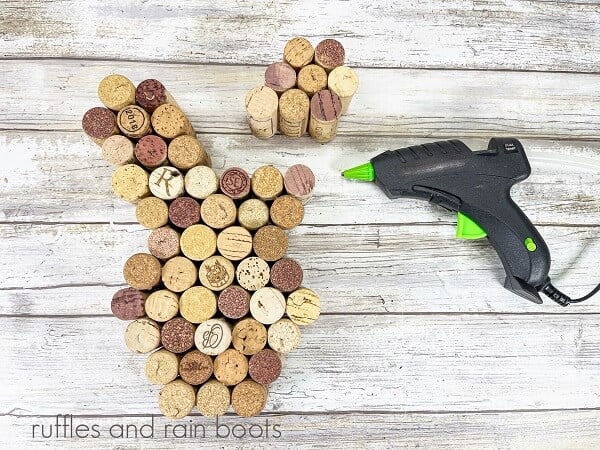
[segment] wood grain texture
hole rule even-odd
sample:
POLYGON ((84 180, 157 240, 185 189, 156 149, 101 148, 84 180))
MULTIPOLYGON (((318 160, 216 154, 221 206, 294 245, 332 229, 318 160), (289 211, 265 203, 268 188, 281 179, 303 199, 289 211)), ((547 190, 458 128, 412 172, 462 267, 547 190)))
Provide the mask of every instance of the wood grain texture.
POLYGON ((179 1, 176 6, 165 0, 148 3, 112 0, 103 2, 45 1, 5 1, 5 16, 0 29, 3 39, 0 43, 0 51, 4 56, 21 57, 30 55, 32 50, 40 57, 99 58, 114 60, 164 60, 197 63, 242 64, 267 64, 281 59, 285 42, 296 35, 305 35, 316 45, 323 37, 339 38, 345 46, 348 64, 355 66, 508 69, 598 72, 600 64, 596 56, 600 47, 597 37, 600 30, 600 9, 596 1, 503 1, 429 0, 425 2, 409 2, 389 0, 374 2, 367 0, 312 2, 242 0, 215 5, 209 2, 179 1))

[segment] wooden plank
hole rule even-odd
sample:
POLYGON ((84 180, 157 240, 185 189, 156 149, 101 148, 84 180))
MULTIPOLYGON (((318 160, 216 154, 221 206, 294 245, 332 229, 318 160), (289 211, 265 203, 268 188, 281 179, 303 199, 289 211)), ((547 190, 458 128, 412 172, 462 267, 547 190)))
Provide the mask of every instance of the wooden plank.
MULTIPOLYGON (((504 272, 494 251, 486 241, 473 242, 455 240, 452 226, 348 226, 319 227, 302 226, 290 233, 289 255, 299 260, 305 271, 304 284, 321 294, 324 313, 381 314, 451 312, 457 313, 494 312, 535 313, 600 312, 600 297, 564 310, 547 299, 545 305, 535 305, 503 289, 504 272)), ((0 266, 0 315, 87 315, 110 314, 109 304, 113 293, 123 285, 122 264, 132 254, 145 250, 146 231, 131 225, 23 225, 0 225, 0 252, 7 263, 0 266), (13 265, 9 261, 18 261, 17 271, 13 265)), ((600 227, 562 227, 541 227, 541 233, 547 240, 554 259, 551 275, 557 286, 575 298, 586 293, 599 281, 597 255, 600 248, 600 227)))
POLYGON ((212 448, 234 444, 236 449, 272 448, 276 449, 292 447, 302 449, 356 448, 358 442, 361 448, 415 447, 463 449, 468 446, 482 449, 513 448, 536 448, 542 445, 546 448, 584 449, 596 447, 600 436, 599 411, 574 411, 512 412, 473 414, 463 413, 429 414, 402 412, 383 414, 362 414, 358 413, 305 415, 299 414, 271 414, 249 419, 232 416, 223 417, 218 420, 196 416, 176 422, 160 417, 112 417, 96 416, 74 417, 74 425, 98 426, 99 438, 49 438, 33 437, 33 426, 38 425, 35 431, 40 435, 40 425, 44 425, 46 434, 54 417, 12 415, 0 417, 0 428, 11 431, 0 436, 0 444, 7 447, 20 444, 28 448, 45 444, 78 449, 87 444, 97 449, 111 448, 130 449, 138 448, 161 449, 174 446, 181 449, 212 448), (120 426, 129 425, 130 438, 111 437, 111 426, 116 437, 120 426), (134 432, 145 425, 149 425, 142 430, 147 437, 153 425, 153 437, 134 439, 134 432), (246 436, 239 438, 230 435, 234 426, 238 437, 246 429, 246 436), (177 434, 180 438, 173 438, 174 433, 185 433, 183 426, 189 427, 186 434, 177 434), (544 427, 543 438, 539 438, 541 423, 544 427), (249 430, 254 424, 253 437, 249 437, 249 430))
MULTIPOLYGON (((597 408, 600 325, 596 315, 528 316, 513 315, 469 316, 328 316, 303 329, 302 342, 296 351, 286 356, 282 376, 271 385, 267 412, 414 411, 436 412, 597 408)), ((26 414, 49 415, 71 411, 90 415, 159 414, 156 399, 159 389, 145 381, 143 374, 144 355, 130 355, 123 342, 124 323, 113 318, 20 318, 2 318, 3 342, 0 352, 3 361, 18 361, 0 374, 2 385, 12 387, 3 393, 4 411, 17 409, 26 414)))
MULTIPOLYGON (((348 114, 341 121, 339 134, 459 137, 487 137, 494 134, 513 135, 523 137, 551 137, 596 139, 600 138, 600 105, 595 101, 600 75, 593 74, 383 69, 362 69, 358 71, 360 78, 360 89, 354 98, 348 114)), ((120 72, 137 82, 149 77, 161 79, 186 112, 199 132, 249 134, 242 100, 249 89, 263 82, 264 67, 210 65, 202 66, 175 64, 140 64, 128 62, 87 62, 56 60, 7 61, 0 66, 0 79, 4 80, 4 105, 0 114, 0 129, 80 130, 82 116, 86 110, 100 103, 96 98, 97 84, 107 73, 120 72)))
MULTIPOLYGON (((250 171, 264 164, 273 164, 283 170, 293 164, 304 163, 312 167, 318 180, 315 196, 306 209, 305 224, 381 223, 415 223, 419 222, 454 223, 455 215, 420 200, 389 200, 375 185, 347 181, 340 176, 341 170, 364 162, 384 150, 436 140, 441 137, 419 138, 341 136, 325 147, 306 138, 297 141, 277 136, 269 142, 242 135, 206 135, 200 138, 212 156, 215 168, 219 173, 225 167, 240 165, 250 171)), ((112 169, 101 157, 101 149, 79 133, 61 133, 0 131, 0 145, 8 156, 0 167, 0 222, 135 222, 134 206, 113 197, 110 185, 112 169)), ((600 142, 535 140, 525 139, 523 143, 530 156, 533 173, 529 179, 513 188, 514 199, 535 223, 590 225, 599 225, 600 195, 599 168, 600 162, 600 142)), ((487 148, 487 139, 466 139, 472 149, 487 148)))
POLYGON ((489 0, 474 2, 459 0, 429 0, 425 2, 405 2, 389 0, 374 3, 367 0, 296 3, 290 0, 276 2, 245 0, 220 3, 217 8, 212 2, 179 1, 175 7, 168 1, 145 3, 113 0, 99 3, 36 0, 29 2, 5 1, 1 32, 0 53, 6 56, 18 57, 22 56, 184 61, 197 63, 266 64, 281 58, 286 39, 306 33, 314 44, 325 37, 337 37, 345 44, 348 63, 356 66, 503 69, 598 72, 600 10, 594 1, 566 2, 562 1, 504 2, 489 0))

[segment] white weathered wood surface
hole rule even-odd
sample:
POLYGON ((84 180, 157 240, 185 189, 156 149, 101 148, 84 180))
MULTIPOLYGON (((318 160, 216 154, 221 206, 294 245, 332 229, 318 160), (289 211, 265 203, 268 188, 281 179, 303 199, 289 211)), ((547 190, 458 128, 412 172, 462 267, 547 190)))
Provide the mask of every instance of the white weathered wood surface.
MULTIPOLYGON (((474 148, 483 148, 492 134, 521 137, 533 165, 532 177, 512 190, 516 201, 539 227, 553 254, 552 276, 567 293, 582 294, 600 280, 600 176, 600 101, 600 3, 596 1, 368 1, 296 2, 284 1, 76 2, 64 1, 4 1, 0 6, 0 91, 3 103, 0 113, 0 356, 6 367, 0 373, 0 447, 120 448, 211 447, 262 448, 302 447, 325 448, 447 447, 456 448, 593 448, 600 443, 599 299, 568 308, 531 304, 501 289, 502 267, 488 243, 455 241, 452 214, 418 201, 389 201, 373 185, 345 182, 338 173, 386 149, 443 138, 462 138, 474 148), (291 233, 290 253, 306 268, 306 284, 323 295, 323 316, 304 332, 301 348, 286 358, 283 375, 272 387, 266 412, 253 420, 225 416, 227 425, 279 424, 281 438, 210 438, 215 422, 198 416, 183 421, 206 425, 210 435, 202 439, 111 440, 106 431, 114 423, 144 424, 157 412, 156 389, 142 377, 143 357, 129 354, 121 339, 125 324, 110 316, 109 298, 123 283, 120 266, 131 253, 144 250, 147 233, 136 224, 132 206, 113 198, 110 189, 111 168, 100 158, 100 150, 79 132, 82 112, 97 104, 96 83, 109 72, 122 72, 136 82, 148 77, 161 78, 190 117, 219 170, 234 164, 252 170, 267 162, 283 168, 300 161, 313 167, 318 179, 317 194, 307 208, 305 224, 291 233), (322 146, 307 139, 252 139, 244 122, 243 94, 260 81, 264 64, 279 59, 284 42, 298 33, 316 42, 327 35, 340 38, 347 49, 347 61, 358 68, 361 86, 334 142, 322 146), (50 423, 56 414, 76 414, 78 423, 99 424, 104 431, 100 439, 31 439, 32 424, 50 423)), ((171 422, 157 417, 159 427, 171 422)))

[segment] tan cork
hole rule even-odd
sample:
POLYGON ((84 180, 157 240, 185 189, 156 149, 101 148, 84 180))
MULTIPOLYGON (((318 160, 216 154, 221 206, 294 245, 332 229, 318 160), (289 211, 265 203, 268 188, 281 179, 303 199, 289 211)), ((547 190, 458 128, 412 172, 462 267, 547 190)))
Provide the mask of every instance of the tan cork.
POLYGON ((122 135, 113 135, 102 142, 102 153, 105 160, 114 165, 120 165, 129 164, 135 162, 134 151, 134 144, 130 139, 122 135))
POLYGON ((168 223, 168 206, 162 199, 155 197, 148 197, 139 201, 136 206, 136 218, 139 223, 146 228, 153 229, 160 228, 168 223))
POLYGON ((193 286, 182 293, 179 302, 180 315, 193 324, 199 324, 213 317, 217 311, 217 297, 211 290, 203 286, 193 286))
POLYGON ((315 321, 319 317, 321 309, 321 304, 319 296, 312 290, 305 288, 301 288, 289 294, 287 299, 286 310, 287 315, 292 321, 298 325, 307 325, 315 321))
POLYGON ((187 258, 180 256, 176 256, 176 257, 169 259, 165 264, 162 271, 162 280, 166 288, 174 292, 182 292, 188 289, 194 285, 197 279, 197 269, 193 262, 187 258))
POLYGON ((236 270, 236 276, 239 285, 249 291, 255 291, 263 287, 268 283, 270 275, 270 269, 268 263, 262 259, 257 257, 249 257, 240 262, 236 270))
POLYGON ((227 228, 220 232, 217 238, 217 248, 220 254, 231 261, 238 261, 243 259, 248 256, 252 252, 253 242, 252 236, 247 229, 239 226, 233 226, 227 228))
POLYGON ((338 95, 342 105, 341 114, 346 114, 353 96, 357 90, 359 85, 358 77, 355 71, 349 67, 345 66, 338 66, 329 73, 328 80, 328 89, 338 95))
POLYGON ((160 261, 157 258, 150 254, 144 253, 137 253, 128 258, 123 267, 123 275, 126 282, 133 288, 143 290, 148 290, 154 287, 160 283, 161 265, 160 261))
POLYGON ((282 94, 279 101, 279 131, 283 134, 289 137, 299 137, 306 133, 308 125, 310 106, 310 101, 306 93, 299 89, 290 89, 282 94))
POLYGON ((298 74, 297 81, 298 88, 305 92, 310 98, 317 92, 327 88, 328 77, 326 71, 321 67, 315 64, 311 64, 302 68, 298 74))
POLYGON ((131 203, 136 203, 143 198, 150 194, 149 185, 149 174, 142 168, 135 164, 126 164, 117 168, 112 175, 112 189, 116 196, 131 203))
POLYGON ((296 349, 300 343, 301 335, 300 328, 293 322, 289 319, 283 318, 268 327, 268 343, 271 348, 272 349, 280 353, 287 353, 296 349))
POLYGON ((213 319, 215 318, 204 321, 198 326, 195 335, 195 345, 198 350, 208 355, 215 356, 221 354, 230 346, 232 338, 232 332, 231 327, 228 322, 222 319, 213 319))
POLYGON ((230 389, 222 383, 214 379, 212 379, 201 386, 198 391, 197 398, 197 408, 202 415, 208 417, 214 417, 224 415, 227 411, 230 405, 230 389))
POLYGON ((245 201, 239 206, 238 213, 238 220, 241 225, 249 230, 255 230, 267 224, 269 220, 269 208, 266 203, 258 199, 250 199, 245 201))
POLYGON ((180 419, 188 415, 192 410, 196 403, 196 390, 189 384, 182 380, 178 379, 165 385, 161 390, 159 396, 159 407, 162 413, 167 417, 174 419, 180 419))
POLYGON ((122 75, 117 74, 113 74, 107 76, 100 81, 98 88, 98 96, 101 101, 106 107, 115 111, 118 111, 130 105, 135 104, 135 86, 129 79, 122 75))
POLYGON ((251 131, 254 136, 262 139, 266 139, 271 137, 276 133, 278 122, 277 118, 278 114, 278 106, 279 100, 276 92, 267 86, 258 86, 249 91, 246 96, 245 101, 248 123, 250 127, 251 131))
POLYGON ((244 380, 233 388, 231 400, 233 409, 239 416, 246 417, 253 417, 259 415, 266 405, 268 394, 267 387, 252 380, 244 380))
POLYGON ((165 322, 175 317, 179 312, 179 296, 173 292, 166 289, 161 289, 150 294, 146 300, 145 305, 145 310, 148 317, 158 322, 165 322))
POLYGON ((199 166, 191 168, 186 174, 184 180, 185 182, 185 191, 192 197, 198 199, 205 199, 210 195, 217 192, 219 188, 219 180, 212 168, 205 166, 199 166))
POLYGON ((253 355, 261 351, 265 346, 267 342, 267 330, 265 326, 254 318, 245 318, 236 323, 233 329, 232 336, 232 343, 235 349, 236 349, 245 355, 253 355))
POLYGON ((251 179, 251 187, 254 194, 260 199, 264 201, 268 200, 272 200, 278 196, 283 191, 284 183, 283 176, 278 169, 271 165, 262 166, 255 170, 251 179))
POLYGON ((304 217, 304 207, 301 201, 290 195, 284 195, 275 199, 270 208, 270 217, 274 224, 285 230, 291 229, 299 225, 302 221, 304 217))
POLYGON ((214 231, 206 225, 201 224, 197 224, 189 227, 182 233, 180 242, 182 254, 194 261, 202 261, 214 254, 216 250, 216 235, 214 231))
POLYGON ((233 200, 229 197, 223 194, 212 194, 202 202, 200 211, 202 220, 206 225, 216 229, 222 229, 233 225, 237 216, 237 209, 233 200))
POLYGON ((160 349, 150 354, 146 361, 144 370, 147 378, 151 383, 162 385, 169 383, 177 378, 179 371, 179 357, 175 354, 164 349, 160 349))
POLYGON ((216 292, 221 291, 233 283, 235 279, 235 269, 231 261, 221 256, 211 256, 202 262, 199 271, 199 277, 202 285, 216 292))
POLYGON ((310 42, 305 37, 294 37, 287 42, 284 48, 284 61, 294 68, 299 69, 311 63, 314 57, 314 49, 310 42))
POLYGON ((157 134, 165 138, 170 139, 183 135, 189 135, 195 137, 195 133, 191 124, 181 109, 173 104, 167 103, 157 107, 153 112, 151 118, 152 127, 157 134))
POLYGON ((248 361, 247 357, 237 350, 229 348, 217 356, 214 361, 214 374, 216 379, 228 386, 233 386, 243 381, 246 377, 248 373, 248 361))
POLYGON ((196 137, 187 135, 183 135, 175 138, 169 143, 168 150, 168 158, 172 166, 182 170, 188 170, 196 166, 211 166, 211 161, 208 154, 196 137))
POLYGON ((213 373, 213 362, 211 357, 197 350, 192 350, 184 355, 181 359, 179 366, 179 372, 182 380, 192 385, 200 385, 208 380, 213 373))
POLYGON ((250 311, 253 318, 266 325, 272 324, 283 317, 286 309, 286 300, 282 293, 277 289, 270 287, 263 287, 252 294, 250 305, 250 311))
POLYGON ((148 134, 152 131, 151 123, 149 114, 142 108, 136 105, 129 105, 120 110, 117 115, 117 124, 122 133, 130 138, 139 139, 148 134))
POLYGON ((127 347, 133 352, 142 354, 151 352, 160 346, 161 338, 160 328, 157 322, 147 318, 141 318, 133 321, 127 326, 124 337, 127 347))

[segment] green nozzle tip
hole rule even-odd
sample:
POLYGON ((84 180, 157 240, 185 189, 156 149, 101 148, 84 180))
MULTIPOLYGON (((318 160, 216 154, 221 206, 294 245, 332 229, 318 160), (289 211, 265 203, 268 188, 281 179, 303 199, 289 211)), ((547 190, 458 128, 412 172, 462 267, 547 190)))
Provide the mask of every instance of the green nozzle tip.
POLYGON ((371 182, 375 180, 375 173, 374 168, 371 162, 369 162, 344 171, 343 170, 342 174, 345 178, 362 181, 369 181, 371 182))

